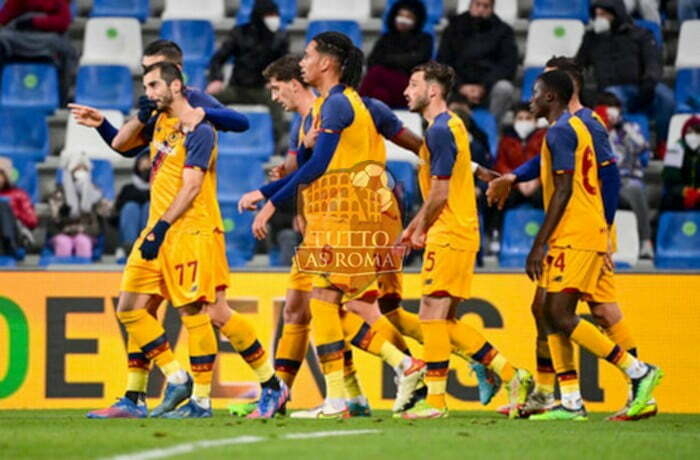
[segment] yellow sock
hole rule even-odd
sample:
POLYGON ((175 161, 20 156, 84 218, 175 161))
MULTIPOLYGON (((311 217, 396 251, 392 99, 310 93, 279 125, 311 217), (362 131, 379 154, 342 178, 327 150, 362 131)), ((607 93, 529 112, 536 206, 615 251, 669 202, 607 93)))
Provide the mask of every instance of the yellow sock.
POLYGON ((234 348, 248 364, 256 374, 260 382, 266 382, 274 376, 274 370, 265 350, 258 340, 254 328, 246 318, 242 314, 232 311, 232 315, 220 330, 228 339, 234 348))
POLYGON ((590 322, 580 319, 578 324, 571 334, 570 338, 579 345, 587 349, 598 357, 605 359, 623 369, 628 359, 624 356, 628 354, 614 343, 590 322))
POLYGON ((344 391, 343 352, 345 348, 345 343, 340 315, 340 306, 335 304, 311 297, 310 308, 312 317, 311 328, 321 368, 326 380, 326 397, 332 399, 344 399, 344 391))
POLYGON ((501 378, 505 382, 510 381, 515 375, 515 369, 500 352, 496 349, 475 329, 465 322, 452 320, 447 323, 450 340, 454 348, 465 354, 469 355, 473 359, 494 370, 501 378))
POLYGON ((131 391, 141 393, 146 393, 150 368, 150 362, 131 336, 128 336, 127 341, 128 364, 127 381, 126 391, 131 391))
POLYGON ((554 389, 556 377, 549 346, 548 341, 537 339, 536 344, 536 358, 537 370, 535 378, 536 386, 536 391, 549 394, 554 393, 554 389))
POLYGON ((404 354, 410 355, 410 352, 406 343, 401 333, 389 320, 389 319, 382 315, 371 326, 371 328, 380 334, 385 338, 404 354))
POLYGON ((216 356, 218 349, 218 342, 211 323, 210 317, 204 313, 200 313, 195 315, 185 315, 181 317, 182 322, 188 332, 188 340, 190 359, 190 366, 194 380, 193 395, 198 398, 209 398, 211 391, 211 385, 213 377, 213 372, 216 356))
POLYGON ((117 312, 117 316, 120 322, 125 326, 127 333, 141 349, 147 359, 152 360, 163 372, 168 377, 180 372, 184 372, 183 368, 176 360, 173 354, 166 337, 165 332, 161 324, 144 309, 122 312, 117 312))
POLYGON ((436 408, 446 408, 446 402, 445 396, 449 366, 449 357, 451 352, 450 339, 450 335, 448 329, 448 322, 445 320, 422 320, 421 324, 424 340, 424 357, 427 367, 427 373, 425 379, 428 390, 427 403, 436 408))
POLYGON ((299 324, 289 323, 284 325, 281 337, 278 343, 275 358, 275 373, 291 388, 303 361, 308 347, 308 341, 310 328, 308 324, 299 324))
POLYGON ((370 326, 361 319, 358 315, 348 312, 344 312, 342 319, 343 329, 346 336, 351 342, 355 346, 376 356, 379 356, 393 368, 397 368, 408 355, 400 350, 393 344, 381 333, 374 330, 374 326, 370 326))
POLYGON ((423 338, 420 321, 418 315, 407 311, 401 307, 400 307, 383 315, 399 330, 402 335, 409 337, 421 343, 423 342, 423 338))
POLYGON ((626 322, 623 318, 605 330, 606 333, 610 339, 622 349, 628 352, 634 356, 637 356, 636 343, 626 322))
POLYGON ((567 408, 578 409, 582 404, 578 374, 575 367, 574 352, 574 348, 570 339, 563 334, 557 333, 548 335, 548 344, 550 349, 553 366, 556 372, 556 378, 559 384, 562 404, 567 408))

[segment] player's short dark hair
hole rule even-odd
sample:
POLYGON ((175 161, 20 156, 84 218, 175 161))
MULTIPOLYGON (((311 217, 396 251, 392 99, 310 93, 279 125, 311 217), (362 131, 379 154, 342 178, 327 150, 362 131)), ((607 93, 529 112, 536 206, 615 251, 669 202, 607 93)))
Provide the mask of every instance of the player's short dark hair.
POLYGON ((361 79, 364 62, 364 53, 354 45, 348 36, 339 32, 330 31, 320 33, 313 37, 312 41, 316 42, 316 48, 318 52, 332 56, 337 60, 340 66, 341 83, 354 88, 358 87, 361 79))
POLYGON ((179 80, 184 83, 184 79, 181 71, 178 66, 171 62, 166 61, 162 61, 156 63, 149 66, 144 69, 144 75, 156 70, 160 70, 160 74, 162 79, 169 85, 175 80, 179 80))
POLYGON ((148 44, 143 52, 143 56, 162 56, 166 58, 166 60, 176 64, 182 67, 183 61, 183 54, 182 50, 178 44, 172 41, 163 39, 158 39, 148 44))
POLYGON ((620 100, 614 93, 610 92, 603 92, 598 94, 596 98, 596 105, 601 105, 618 107, 622 108, 622 104, 620 100))
POLYGON ((443 88, 443 97, 447 99, 453 87, 455 79, 455 71, 451 66, 443 64, 433 60, 427 62, 414 67, 411 72, 412 74, 418 72, 424 72, 424 77, 426 81, 432 81, 437 83, 443 88))
POLYGON ((529 102, 520 101, 513 105, 513 111, 515 115, 519 112, 525 111, 530 112, 530 106, 529 102))
POLYGON ((549 91, 553 92, 559 101, 564 105, 568 105, 574 91, 573 81, 565 71, 561 70, 553 70, 541 74, 538 78, 545 86, 549 91))
POLYGON ((583 69, 579 63, 573 58, 562 56, 554 56, 546 62, 545 67, 563 71, 567 73, 574 82, 579 91, 583 91, 584 82, 583 69))
POLYGON ((286 82, 293 80, 300 82, 305 87, 309 86, 302 77, 301 68, 299 64, 301 59, 299 55, 290 54, 282 57, 269 64, 263 71, 263 75, 266 80, 274 79, 286 82))

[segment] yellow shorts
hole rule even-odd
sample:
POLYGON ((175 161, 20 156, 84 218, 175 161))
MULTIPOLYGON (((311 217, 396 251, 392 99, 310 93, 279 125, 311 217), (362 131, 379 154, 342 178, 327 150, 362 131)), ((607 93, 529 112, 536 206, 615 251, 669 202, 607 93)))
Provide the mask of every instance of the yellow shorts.
POLYGON ((292 290, 297 290, 306 292, 310 292, 312 289, 312 281, 313 275, 309 274, 311 273, 302 272, 297 265, 296 258, 292 258, 292 264, 287 284, 287 289, 292 290))
POLYGON ((216 247, 215 252, 212 256, 215 260, 214 274, 216 285, 216 290, 226 290, 230 283, 230 272, 226 255, 225 233, 215 230, 214 235, 216 247))
POLYGON ((596 294, 601 295, 609 294, 607 283, 612 279, 603 275, 606 254, 593 251, 554 247, 549 249, 545 258, 542 277, 539 284, 549 292, 579 292, 584 295, 584 300, 596 294))
POLYGON ((352 276, 348 275, 328 274, 320 275, 315 273, 312 277, 312 287, 339 290, 343 293, 342 302, 343 304, 353 300, 363 300, 371 303, 379 297, 379 287, 376 275, 356 275, 352 276))
POLYGON ((464 250, 454 248, 448 244, 434 244, 428 243, 425 248, 421 273, 421 295, 426 296, 448 296, 458 298, 469 298, 476 259, 476 252, 472 250, 464 250))
POLYGON ((585 295, 583 300, 598 303, 613 303, 617 302, 616 297, 616 289, 615 285, 614 272, 604 265, 594 292, 589 295, 585 295))
POLYGON ((142 258, 139 248, 147 230, 145 230, 135 242, 126 264, 121 283, 120 291, 158 295, 170 301, 173 306, 180 307, 195 302, 214 303, 217 284, 217 267, 220 271, 220 256, 225 258, 225 254, 219 254, 221 247, 217 242, 215 235, 210 232, 168 232, 156 259, 148 261, 142 258))
POLYGON ((401 299, 402 297, 402 278, 403 274, 400 272, 391 272, 379 274, 377 279, 380 298, 385 297, 389 297, 401 299))

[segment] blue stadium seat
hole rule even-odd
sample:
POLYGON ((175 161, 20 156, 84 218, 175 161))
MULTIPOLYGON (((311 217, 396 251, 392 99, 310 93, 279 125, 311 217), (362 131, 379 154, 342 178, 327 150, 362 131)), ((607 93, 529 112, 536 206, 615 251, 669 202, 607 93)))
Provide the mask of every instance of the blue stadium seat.
POLYGON ((0 97, 0 105, 13 108, 24 108, 51 113, 59 106, 59 98, 58 79, 56 67, 50 64, 28 63, 17 63, 5 65, 2 71, 2 91, 0 97))
POLYGON ((361 48, 363 39, 360 26, 356 21, 348 20, 313 20, 315 21, 310 21, 307 29, 306 40, 307 44, 316 35, 323 32, 334 31, 343 33, 349 36, 349 37, 357 47, 361 48))
MULTIPOLYGON (((278 6, 283 27, 285 27, 292 23, 297 15, 297 0, 273 0, 278 6)), ((245 24, 249 22, 255 0, 241 0, 236 19, 236 24, 245 24)))
MULTIPOLYGON (((92 167, 92 181, 102 192, 105 199, 114 200, 116 195, 115 192, 115 180, 114 171, 111 163, 107 160, 91 159, 92 167)), ((62 184, 63 178, 63 170, 59 168, 56 172, 55 180, 57 185, 62 184)))
POLYGON ((497 122, 493 114, 492 114, 486 109, 474 109, 472 112, 472 117, 474 121, 488 136, 491 153, 494 157, 497 151, 498 139, 498 133, 497 122))
POLYGON ((499 255, 499 265, 502 267, 521 268, 525 267, 525 261, 530 250, 534 239, 544 218, 544 211, 528 206, 521 206, 521 207, 510 209, 505 212, 502 231, 501 251, 499 255))
POLYGON ((237 200, 235 201, 220 201, 220 207, 224 223, 224 227, 226 243, 226 250, 227 258, 231 267, 241 267, 254 257, 256 241, 252 233, 251 227, 256 214, 249 212, 239 213, 237 207, 237 200))
POLYGON ((94 0, 92 9, 90 15, 92 17, 132 17, 137 19, 141 22, 145 22, 149 15, 149 0, 94 0))
POLYGON ((221 155, 217 160, 217 193, 221 201, 233 201, 238 199, 242 194, 259 188, 264 183, 265 175, 262 161, 253 160, 243 155, 221 155))
POLYGON ((197 88, 201 90, 205 89, 207 82, 207 78, 206 74, 207 70, 207 66, 202 63, 185 61, 184 64, 183 72, 185 79, 185 84, 188 86, 197 88))
POLYGON ((22 156, 0 155, 10 159, 13 164, 13 177, 12 179, 15 185, 27 192, 34 203, 38 202, 40 198, 39 191, 39 183, 36 162, 29 158, 22 156))
MULTIPOLYGON (((420 0, 425 4, 427 15, 423 30, 427 33, 434 34, 435 26, 439 23, 443 16, 444 10, 443 0, 420 0)), ((395 3, 400 0, 388 0, 382 16, 382 33, 386 32, 386 19, 389 12, 395 3)))
POLYGON ((562 18, 573 19, 578 19, 585 23, 589 22, 589 0, 534 0, 533 7, 531 15, 531 19, 558 19, 562 18))
POLYGON ((31 110, 0 108, 0 155, 20 156, 38 161, 42 161, 47 156, 49 149, 49 132, 44 113, 31 110))
POLYGON ((161 38, 170 40, 175 42, 182 48, 185 62, 199 62, 208 65, 211 57, 214 52, 215 35, 213 26, 211 22, 206 20, 165 20, 162 25, 160 33, 161 38))
POLYGON ((650 131, 649 120, 646 114, 642 113, 627 113, 623 115, 624 120, 637 123, 640 127, 642 133, 647 141, 650 141, 650 131))
POLYGON ((41 255, 39 261, 39 266, 44 267, 51 265, 84 265, 91 264, 94 260, 90 258, 74 256, 60 257, 49 253, 50 254, 41 255))
POLYGON ((532 98, 534 83, 538 76, 543 72, 544 68, 542 67, 530 67, 524 69, 524 73, 521 94, 521 101, 528 101, 532 98))
POLYGON ((244 113, 249 118, 250 126, 249 130, 242 133, 224 132, 219 132, 219 152, 223 155, 241 155, 251 158, 266 160, 273 154, 275 147, 272 120, 268 112, 264 111, 244 113))
POLYGON ((5 269, 12 268, 16 267, 16 260, 14 257, 8 256, 0 256, 0 267, 1 267, 5 269))
POLYGON ((686 212, 665 212, 660 215, 657 234, 656 245, 655 266, 659 268, 676 269, 700 269, 700 211, 688 211, 686 212))
POLYGON ((649 30, 653 34, 656 41, 660 48, 663 48, 663 39, 661 27, 658 23, 652 21, 641 19, 634 20, 635 25, 649 30))
POLYGON ((405 216, 410 212, 417 202, 418 192, 418 188, 416 172, 414 166, 410 163, 406 161, 387 161, 387 168, 395 182, 395 189, 397 188, 398 196, 402 197, 402 211, 405 216))
POLYGON ((675 89, 676 113, 691 113, 700 111, 700 68, 686 68, 684 69, 678 69, 676 75, 675 89))
POLYGON ((131 110, 134 105, 133 84, 130 68, 123 66, 101 65, 86 65, 79 68, 76 86, 76 103, 90 106, 100 109, 116 109, 126 114, 131 110))

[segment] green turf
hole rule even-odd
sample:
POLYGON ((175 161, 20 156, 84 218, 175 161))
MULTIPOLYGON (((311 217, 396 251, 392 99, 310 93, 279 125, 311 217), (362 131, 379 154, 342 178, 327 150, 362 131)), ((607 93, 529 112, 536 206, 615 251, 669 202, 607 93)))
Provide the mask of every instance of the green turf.
POLYGON ((100 458, 171 446, 194 441, 213 440, 248 435, 264 437, 264 442, 215 447, 169 458, 282 459, 303 458, 371 459, 376 458, 400 459, 495 458, 574 458, 619 459, 697 458, 700 450, 700 415, 679 415, 663 414, 645 421, 626 423, 605 422, 603 414, 593 414, 588 422, 535 422, 524 420, 509 421, 496 414, 480 412, 452 412, 448 419, 409 422, 390 418, 386 411, 370 418, 337 421, 277 419, 268 421, 249 421, 232 418, 219 411, 214 418, 201 420, 87 420, 83 411, 0 411, 0 459, 38 458, 100 458), (302 432, 358 429, 377 429, 376 433, 342 437, 298 440, 284 439, 285 435, 302 432))

